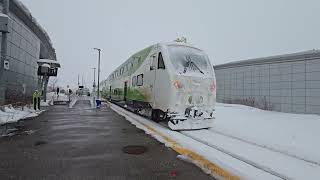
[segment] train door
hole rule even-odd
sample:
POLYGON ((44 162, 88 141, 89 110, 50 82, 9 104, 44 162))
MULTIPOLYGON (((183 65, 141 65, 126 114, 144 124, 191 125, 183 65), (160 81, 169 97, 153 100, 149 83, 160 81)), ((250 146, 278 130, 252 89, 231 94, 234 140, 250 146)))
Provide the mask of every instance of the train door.
POLYGON ((153 80, 152 83, 152 91, 153 107, 155 106, 156 100, 156 95, 157 91, 156 84, 156 79, 157 63, 157 54, 155 54, 152 56, 152 60, 150 68, 152 80, 153 80))
POLYGON ((155 53, 151 55, 150 55, 148 59, 149 62, 148 63, 147 69, 146 69, 144 78, 145 80, 145 85, 149 92, 151 92, 147 94, 151 94, 148 96, 147 103, 148 101, 153 108, 155 101, 155 96, 156 90, 155 85, 157 61, 157 54, 155 53))
POLYGON ((109 98, 111 101, 112 88, 113 87, 109 86, 109 98))
POLYGON ((163 120, 164 120, 165 114, 164 112, 167 110, 168 106, 168 101, 171 99, 167 96, 169 95, 168 90, 170 90, 170 84, 168 71, 166 71, 166 69, 161 51, 157 51, 157 53, 153 55, 152 62, 150 68, 151 73, 153 78, 153 91, 152 89, 153 97, 153 102, 152 106, 153 110, 152 109, 151 117, 155 122, 159 122, 163 120))
POLYGON ((124 84, 124 101, 128 100, 127 99, 127 81, 125 81, 124 84))
POLYGON ((170 83, 169 79, 170 79, 168 71, 167 72, 163 57, 162 53, 161 51, 157 53, 157 55, 156 68, 155 73, 156 71, 155 79, 155 83, 154 81, 156 91, 154 99, 156 99, 156 101, 155 105, 156 109, 160 109, 163 111, 165 111, 168 107, 168 106, 170 99, 168 96, 169 95, 168 91, 171 87, 170 88, 170 83))

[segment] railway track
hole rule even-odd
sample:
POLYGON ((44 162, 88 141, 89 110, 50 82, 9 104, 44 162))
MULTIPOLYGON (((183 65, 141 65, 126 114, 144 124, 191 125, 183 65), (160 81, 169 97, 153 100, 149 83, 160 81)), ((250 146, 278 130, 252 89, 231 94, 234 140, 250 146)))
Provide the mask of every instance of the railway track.
MULTIPOLYGON (((216 150, 233 158, 246 164, 264 172, 281 179, 290 179, 290 178, 282 174, 267 167, 261 165, 253 161, 238 155, 226 149, 222 148, 218 146, 208 142, 202 139, 200 139, 190 134, 191 131, 174 131, 188 138, 192 139, 205 145, 216 150)), ((150 118, 147 117, 134 112, 129 108, 128 107, 124 107, 118 104, 112 103, 113 104, 119 107, 124 110, 128 111, 137 115, 140 117, 153 122, 150 118)), ((165 128, 168 128, 167 124, 163 123, 155 123, 158 124, 165 128)), ((214 134, 214 132, 212 132, 206 129, 202 130, 199 131, 206 131, 207 133, 214 134)), ((137 121, 139 121, 139 119, 134 119, 137 121)))
MULTIPOLYGON (((210 143, 200 139, 188 134, 185 132, 179 132, 182 134, 188 137, 204 144, 219 151, 232 157, 249 165, 253 167, 263 171, 279 178, 284 179, 290 179, 290 178, 269 168, 267 168, 256 163, 250 160, 240 156, 216 145, 214 145, 210 143)), ((208 130, 205 130, 209 133, 212 133, 208 130)))
POLYGON ((238 137, 227 134, 224 133, 219 131, 213 130, 209 130, 209 133, 213 134, 217 134, 243 142, 249 144, 266 149, 267 149, 274 152, 282 154, 286 156, 287 156, 303 161, 307 163, 310 163, 315 165, 320 166, 320 164, 318 162, 306 159, 290 153, 284 152, 268 146, 261 145, 257 143, 255 143, 251 141, 246 140, 238 137))

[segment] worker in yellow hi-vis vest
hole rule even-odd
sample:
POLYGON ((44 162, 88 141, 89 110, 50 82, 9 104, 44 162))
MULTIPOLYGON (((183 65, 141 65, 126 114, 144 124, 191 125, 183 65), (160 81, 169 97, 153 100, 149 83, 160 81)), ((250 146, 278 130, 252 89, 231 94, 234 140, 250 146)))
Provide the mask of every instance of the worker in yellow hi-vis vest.
POLYGON ((40 109, 40 99, 41 93, 37 90, 35 90, 33 94, 33 98, 32 96, 33 100, 33 102, 34 110, 37 110, 37 106, 39 111, 40 109))
POLYGON ((40 109, 40 105, 41 99, 42 91, 38 91, 37 101, 38 109, 39 111, 40 109))

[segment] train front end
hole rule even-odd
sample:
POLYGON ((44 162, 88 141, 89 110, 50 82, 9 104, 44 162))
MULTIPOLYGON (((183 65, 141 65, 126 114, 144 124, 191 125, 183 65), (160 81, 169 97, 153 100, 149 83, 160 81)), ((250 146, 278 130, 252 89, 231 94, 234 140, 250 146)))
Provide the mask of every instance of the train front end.
POLYGON ((215 118, 216 86, 215 73, 207 55, 199 49, 188 46, 169 46, 168 49, 174 72, 171 80, 172 84, 171 105, 167 112, 168 126, 174 130, 180 130, 201 129, 213 127, 213 122, 215 118))

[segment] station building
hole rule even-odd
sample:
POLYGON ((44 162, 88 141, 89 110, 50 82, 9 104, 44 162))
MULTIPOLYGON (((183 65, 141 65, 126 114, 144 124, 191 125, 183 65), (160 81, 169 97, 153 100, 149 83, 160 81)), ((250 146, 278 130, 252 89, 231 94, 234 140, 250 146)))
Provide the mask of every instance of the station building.
POLYGON ((57 60, 55 50, 52 45, 50 38, 44 29, 40 26, 27 8, 18 0, 0 0, 1 23, 0 26, 4 26, 7 25, 7 32, 1 32, 1 53, 0 80, 0 105, 1 105, 19 102, 31 102, 32 98, 32 94, 36 89, 43 90, 47 84, 49 78, 44 78, 38 75, 39 60, 47 62, 54 62, 57 60), (3 18, 5 17, 9 18, 7 24, 3 24, 3 18))
POLYGON ((304 52, 252 59, 246 60, 223 64, 215 66, 216 77, 217 81, 217 102, 244 104, 257 107, 263 109, 284 112, 297 113, 320 114, 320 50, 313 50, 304 52))

